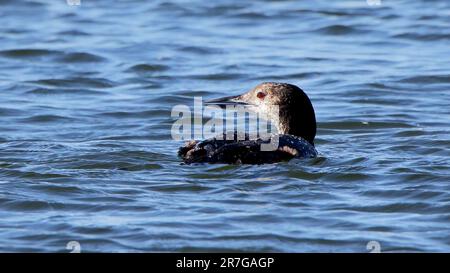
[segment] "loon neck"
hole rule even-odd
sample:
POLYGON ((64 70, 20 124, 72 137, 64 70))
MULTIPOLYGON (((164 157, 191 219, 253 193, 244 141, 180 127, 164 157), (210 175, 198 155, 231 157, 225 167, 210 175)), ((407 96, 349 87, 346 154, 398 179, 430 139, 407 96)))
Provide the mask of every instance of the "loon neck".
POLYGON ((287 107, 280 107, 279 117, 275 125, 277 127, 279 134, 287 134, 292 135, 303 138, 307 141, 314 146, 314 140, 316 132, 316 123, 314 114, 311 115, 301 109, 290 109, 287 107))

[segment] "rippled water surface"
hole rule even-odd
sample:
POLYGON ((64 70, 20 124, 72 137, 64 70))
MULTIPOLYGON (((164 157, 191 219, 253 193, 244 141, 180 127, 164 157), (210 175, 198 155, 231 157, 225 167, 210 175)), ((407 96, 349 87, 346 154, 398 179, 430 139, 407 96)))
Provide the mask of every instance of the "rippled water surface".
POLYGON ((380 6, 369 6, 365 0, 341 1, 81 1, 81 6, 68 6, 65 0, 49 1, 0 0, 0 251, 66 251, 67 241, 79 241, 83 251, 123 252, 158 251, 242 251, 323 252, 366 251, 367 241, 379 241, 382 251, 450 251, 450 1, 382 1, 380 6), (182 165, 175 152, 182 143, 171 139, 170 129, 174 120, 170 115, 173 106, 179 104, 192 105, 194 96, 202 96, 206 99, 246 91, 262 81, 281 81, 299 85, 309 94, 315 108, 318 122, 317 146, 319 158, 266 165, 182 165))

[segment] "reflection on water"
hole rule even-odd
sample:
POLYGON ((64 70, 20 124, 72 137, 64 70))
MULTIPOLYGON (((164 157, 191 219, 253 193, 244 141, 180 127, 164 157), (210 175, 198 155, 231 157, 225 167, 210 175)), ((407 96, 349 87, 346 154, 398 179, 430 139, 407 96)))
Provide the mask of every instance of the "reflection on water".
POLYGON ((69 241, 79 241, 83 251, 326 251, 366 251, 366 244, 372 240, 380 243, 382 251, 449 251, 450 195, 450 107, 450 69, 448 58, 450 5, 448 1, 382 1, 380 6, 369 6, 365 0, 300 2, 296 1, 254 1, 247 3, 232 1, 82 1, 81 6, 68 6, 65 1, 20 1, 0 0, 0 227, 0 251, 65 251, 69 241), (315 107, 318 123, 317 147, 319 158, 258 166, 218 165, 182 165, 175 154, 180 143, 171 139, 171 108, 177 104, 191 104, 193 96, 214 97, 241 93, 263 81, 281 81, 299 85, 308 93, 315 107))

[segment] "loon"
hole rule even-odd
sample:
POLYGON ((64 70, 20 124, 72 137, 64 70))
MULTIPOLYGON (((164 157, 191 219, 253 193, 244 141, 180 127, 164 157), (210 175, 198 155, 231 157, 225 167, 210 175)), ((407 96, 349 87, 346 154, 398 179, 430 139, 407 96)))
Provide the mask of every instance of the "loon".
POLYGON ((282 161, 287 161, 293 158, 312 158, 317 156, 317 152, 314 146, 314 140, 316 133, 316 121, 314 109, 310 100, 303 90, 296 86, 288 83, 265 82, 258 85, 248 92, 237 96, 231 96, 211 100, 206 103, 224 107, 231 104, 237 104, 246 105, 250 111, 266 114, 278 129, 278 134, 263 138, 250 139, 246 133, 244 140, 238 140, 236 131, 233 139, 227 139, 225 133, 222 138, 217 137, 201 141, 193 140, 188 142, 178 150, 178 154, 186 164, 197 163, 253 164, 275 163, 282 161), (278 143, 275 149, 268 151, 261 149, 261 144, 278 143), (277 112, 273 106, 277 106, 277 112))

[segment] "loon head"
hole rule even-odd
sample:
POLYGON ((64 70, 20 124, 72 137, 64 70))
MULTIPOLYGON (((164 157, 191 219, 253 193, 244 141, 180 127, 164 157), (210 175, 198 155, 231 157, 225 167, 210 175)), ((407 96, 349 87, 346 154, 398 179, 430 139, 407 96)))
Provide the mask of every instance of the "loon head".
POLYGON ((223 106, 234 104, 240 104, 249 106, 250 110, 266 115, 269 119, 277 127, 279 134, 288 134, 298 136, 303 138, 313 145, 316 132, 316 122, 314 110, 310 100, 303 90, 294 85, 285 83, 266 82, 258 85, 251 90, 243 94, 236 96, 232 96, 215 99, 206 102, 208 103, 223 106))

